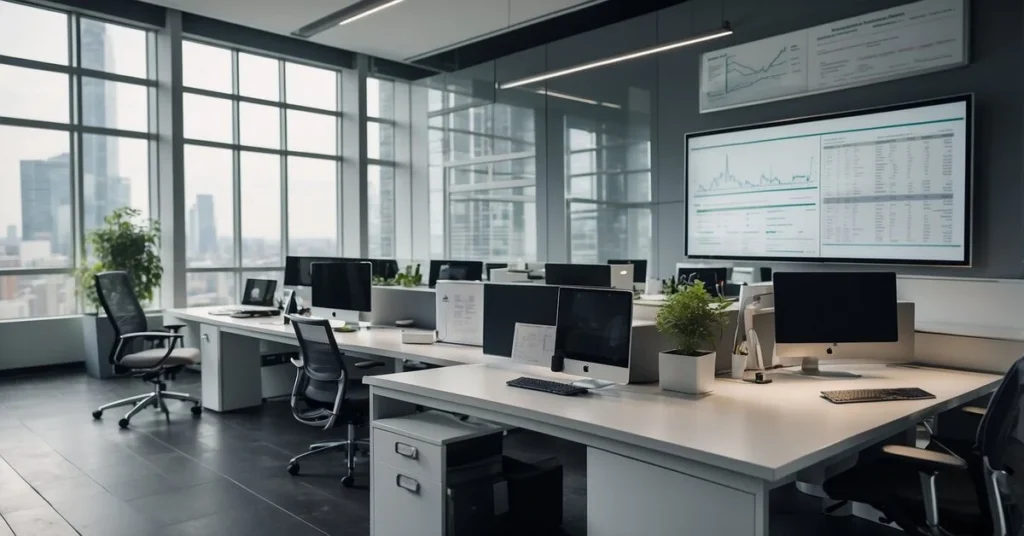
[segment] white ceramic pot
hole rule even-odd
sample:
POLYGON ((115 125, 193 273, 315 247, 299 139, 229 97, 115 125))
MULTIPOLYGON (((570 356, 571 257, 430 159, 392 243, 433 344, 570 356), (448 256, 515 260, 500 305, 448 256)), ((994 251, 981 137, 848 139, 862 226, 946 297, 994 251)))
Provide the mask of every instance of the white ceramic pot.
POLYGON ((698 356, 684 355, 674 351, 659 353, 659 385, 664 390, 675 391, 688 394, 701 394, 710 392, 713 388, 716 354, 713 352, 698 356))
POLYGON ((732 354, 731 365, 731 377, 735 379, 741 379, 747 367, 747 360, 748 356, 743 354, 732 354))

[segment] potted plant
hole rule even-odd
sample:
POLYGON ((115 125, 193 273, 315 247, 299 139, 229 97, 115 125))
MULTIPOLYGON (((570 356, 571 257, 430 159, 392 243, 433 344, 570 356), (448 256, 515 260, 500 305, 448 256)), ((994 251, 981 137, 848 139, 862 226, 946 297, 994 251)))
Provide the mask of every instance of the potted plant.
POLYGON ((77 291, 84 301, 88 311, 83 318, 83 333, 86 352, 85 361, 88 374, 101 378, 112 376, 113 372, 108 357, 113 344, 113 331, 107 320, 98 318, 102 308, 96 292, 94 276, 101 272, 122 270, 130 275, 134 292, 141 303, 151 302, 161 282, 163 270, 158 252, 158 245, 160 229, 159 221, 141 221, 141 210, 125 207, 116 209, 104 218, 104 226, 89 232, 86 238, 92 255, 82 255, 89 260, 76 270, 77 291))
POLYGON ((658 313, 656 320, 658 329, 674 343, 676 349, 659 354, 659 381, 662 389, 694 394, 700 394, 710 391, 713 383, 715 368, 715 348, 716 342, 727 320, 726 308, 729 304, 724 299, 712 296, 705 290, 703 282, 697 281, 691 285, 680 287, 678 292, 668 297, 658 313))

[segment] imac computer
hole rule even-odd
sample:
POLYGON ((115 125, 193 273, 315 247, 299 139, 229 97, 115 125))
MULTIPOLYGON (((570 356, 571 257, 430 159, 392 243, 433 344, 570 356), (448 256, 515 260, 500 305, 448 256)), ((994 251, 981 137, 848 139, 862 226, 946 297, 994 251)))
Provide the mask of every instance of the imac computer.
POLYGON ((819 359, 857 360, 873 358, 865 349, 872 343, 899 343, 899 327, 896 285, 896 274, 892 272, 777 272, 773 275, 776 359, 802 359, 802 371, 808 375, 855 376, 847 373, 824 373, 818 369, 819 359))
POLYGON ((608 260, 606 264, 613 265, 633 265, 633 283, 645 284, 647 275, 647 260, 608 260))
POLYGON ((562 372, 599 380, 598 384, 587 387, 598 387, 614 383, 625 384, 630 382, 630 369, 633 299, 632 292, 614 289, 606 289, 559 287, 556 327, 555 348, 556 358, 562 361, 562 372))
POLYGON ((483 262, 479 261, 432 260, 431 259, 428 283, 430 288, 434 288, 438 280, 469 281, 482 281, 483 277, 483 262))
POLYGON ((311 266, 312 294, 312 315, 324 318, 358 324, 360 312, 371 312, 371 291, 372 265, 368 262, 349 263, 329 262, 314 262, 311 266))
POLYGON ((555 326, 558 305, 559 287, 529 283, 511 284, 488 283, 484 285, 483 332, 482 346, 485 354, 508 357, 512 356, 515 327, 517 323, 555 326))

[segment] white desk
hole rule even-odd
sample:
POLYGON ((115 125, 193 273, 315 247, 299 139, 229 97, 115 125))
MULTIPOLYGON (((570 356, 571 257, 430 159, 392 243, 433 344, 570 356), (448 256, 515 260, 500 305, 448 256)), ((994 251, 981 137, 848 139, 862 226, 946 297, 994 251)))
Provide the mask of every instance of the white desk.
MULTIPOLYGON (((204 407, 216 411, 226 411, 259 405, 261 401, 260 376, 260 341, 269 341, 293 346, 298 345, 292 325, 284 325, 282 317, 271 317, 238 319, 209 313, 224 306, 168 309, 164 312, 165 322, 180 322, 186 324, 186 343, 202 349, 202 398, 204 407)), ((351 333, 334 333, 339 349, 344 353, 359 356, 399 360, 398 371, 402 359, 442 366, 504 362, 507 358, 484 355, 481 348, 440 343, 428 345, 402 344, 400 328, 378 327, 351 333)))
POLYGON ((961 405, 994 389, 1001 377, 994 375, 925 368, 843 366, 863 375, 858 379, 816 379, 785 373, 774 374, 774 384, 756 385, 736 380, 717 380, 712 394, 696 397, 663 392, 653 385, 615 387, 580 397, 559 397, 505 386, 505 381, 522 375, 553 376, 543 369, 471 365, 363 378, 371 387, 371 408, 373 420, 406 414, 414 404, 465 414, 587 444, 588 532, 590 536, 631 534, 658 535, 768 535, 769 490, 796 479, 797 473, 844 457, 908 429, 927 416, 961 405), (834 405, 818 397, 822 389, 918 386, 936 395, 935 400, 834 405))

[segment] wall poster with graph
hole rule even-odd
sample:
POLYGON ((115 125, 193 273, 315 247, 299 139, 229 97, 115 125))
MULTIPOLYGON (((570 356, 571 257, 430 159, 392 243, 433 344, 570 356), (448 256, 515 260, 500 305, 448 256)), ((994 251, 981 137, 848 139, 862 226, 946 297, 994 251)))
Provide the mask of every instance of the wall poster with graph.
POLYGON ((692 134, 686 136, 686 255, 690 258, 741 259, 951 265, 969 265, 970 259, 972 96, 966 95, 913 103, 692 134))
POLYGON ((709 112, 857 86, 965 65, 968 61, 966 0, 922 0, 917 2, 702 54, 700 69, 700 113, 709 112))

